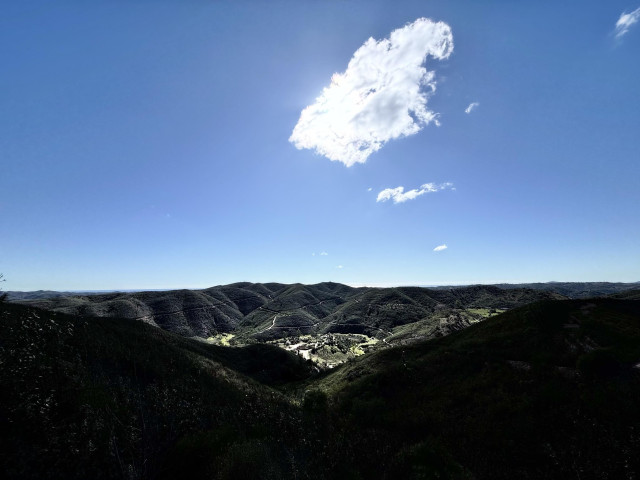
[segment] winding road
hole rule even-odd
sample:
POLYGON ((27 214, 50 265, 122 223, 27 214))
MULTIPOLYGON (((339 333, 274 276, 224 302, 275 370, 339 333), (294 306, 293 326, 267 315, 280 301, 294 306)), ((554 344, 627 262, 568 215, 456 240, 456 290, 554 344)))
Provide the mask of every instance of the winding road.
POLYGON ((273 328, 274 328, 276 320, 278 316, 279 315, 275 315, 270 326, 263 330, 257 333, 262 333, 266 331, 271 330, 273 328))

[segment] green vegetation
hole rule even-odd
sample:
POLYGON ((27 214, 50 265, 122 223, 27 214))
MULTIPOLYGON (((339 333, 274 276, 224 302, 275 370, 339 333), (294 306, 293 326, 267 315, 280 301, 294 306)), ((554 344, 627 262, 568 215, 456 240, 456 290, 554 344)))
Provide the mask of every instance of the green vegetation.
MULTIPOLYGON (((125 319, 74 316, 8 303, 0 304, 0 466, 6 478, 318 478, 474 478, 478 479, 547 478, 634 478, 640 474, 640 408, 640 302, 621 298, 538 302, 493 316, 492 307, 469 306, 463 309, 434 306, 437 322, 426 318, 412 324, 397 323, 390 337, 377 330, 378 337, 355 333, 304 333, 242 347, 221 346, 228 335, 219 334, 220 345, 182 337, 149 325, 125 319), (300 352, 315 348, 317 357, 328 364, 346 356, 342 364, 322 372, 300 352), (433 339, 421 340, 417 334, 430 328, 433 339), (396 336, 396 346, 386 344, 396 336)), ((425 306, 429 301, 418 292, 389 292, 393 304, 404 296, 425 306)), ((487 295, 464 292, 466 303, 487 295)), ((405 308, 392 307, 400 316, 405 308)))
POLYGON ((234 337, 236 335, 228 333, 224 333, 222 334, 217 334, 214 336, 208 338, 207 341, 213 344, 218 345, 227 346, 231 346, 231 341, 234 337))
MULTIPOLYGON (((514 310, 451 335, 427 342, 379 351, 346 364, 312 384, 332 397, 335 416, 344 432, 358 425, 366 435, 342 439, 336 450, 348 449, 348 456, 379 458, 387 451, 385 465, 376 464, 377 471, 401 469, 404 474, 423 478, 422 462, 441 452, 446 453, 445 477, 475 478, 625 478, 640 470, 639 458, 635 453, 640 445, 640 411, 636 408, 640 388, 640 303, 634 302, 596 300, 540 303, 514 310), (387 453, 391 443, 394 454, 387 453)), ((363 474, 377 476, 374 468, 363 474)))
POLYGON ((329 282, 313 285, 254 284, 241 283, 194 291, 184 290, 159 292, 113 293, 77 296, 67 294, 48 297, 46 291, 16 297, 16 302, 63 313, 94 317, 127 318, 144 322, 186 337, 203 339, 212 344, 223 346, 240 346, 258 343, 269 343, 294 352, 316 364, 320 369, 331 368, 370 351, 395 344, 419 341, 448 334, 490 317, 498 312, 536 300, 562 298, 552 293, 529 290, 506 290, 488 286, 476 286, 452 289, 429 289, 414 287, 390 288, 355 288, 329 282))
POLYGON ((295 352, 303 358, 311 361, 320 368, 332 368, 348 360, 372 351, 380 345, 378 339, 359 334, 332 334, 290 336, 286 338, 273 340, 268 343, 279 347, 288 351, 295 352))
MULTIPOLYGON (((48 296, 46 292, 15 296, 13 301, 58 312, 89 317, 103 317, 124 318, 139 320, 186 337, 198 337, 222 344, 225 333, 234 335, 232 343, 241 345, 256 342, 264 342, 308 334, 360 334, 381 339, 390 335, 395 328, 422 321, 432 323, 449 313, 456 314, 465 309, 503 309, 517 307, 537 300, 563 298, 553 293, 530 290, 506 290, 488 286, 476 286, 452 289, 430 289, 414 287, 390 288, 354 288, 335 283, 327 282, 314 285, 297 285, 240 283, 201 290, 181 290, 161 292, 112 293, 93 295, 68 295, 48 296)), ((440 329, 438 333, 443 334, 468 326, 474 318, 462 315, 460 324, 440 329)))
POLYGON ((554 292, 567 297, 576 299, 581 298, 588 298, 615 295, 632 289, 636 289, 640 288, 640 282, 629 283, 617 282, 549 282, 545 283, 504 284, 495 285, 504 289, 518 288, 523 289, 530 289, 554 292))
POLYGON ((489 318, 505 311, 505 309, 485 308, 470 308, 465 310, 466 312, 480 317, 481 319, 489 318))
POLYGON ((625 299, 632 300, 640 300, 640 289, 634 289, 632 290, 626 290, 626 291, 611 295, 611 298, 625 299))
POLYGON ((86 319, 4 303, 0 307, 0 463, 5 478, 171 478, 177 467, 184 474, 212 471, 229 471, 228 479, 247 460, 240 455, 244 447, 256 452, 254 467, 275 472, 274 476, 291 476, 292 467, 305 469, 304 454, 294 466, 278 463, 287 451, 297 451, 303 432, 299 427, 301 413, 288 399, 269 386, 293 382, 309 376, 311 369, 297 357, 274 347, 259 345, 238 349, 214 346, 173 335, 140 322, 114 319, 86 319), (206 448, 206 461, 198 456, 206 448), (209 451, 206 445, 218 445, 209 451))

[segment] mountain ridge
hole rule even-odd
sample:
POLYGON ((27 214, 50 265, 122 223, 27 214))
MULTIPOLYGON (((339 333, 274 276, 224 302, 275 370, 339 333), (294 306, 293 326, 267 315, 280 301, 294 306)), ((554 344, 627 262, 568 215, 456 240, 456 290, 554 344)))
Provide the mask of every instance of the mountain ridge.
POLYGON ((425 319, 444 309, 487 308, 507 309, 537 300, 566 298, 552 292, 518 289, 503 289, 493 286, 474 286, 451 289, 430 289, 419 287, 396 287, 392 288, 354 287, 331 282, 322 282, 314 285, 240 282, 198 290, 180 290, 125 293, 117 292, 88 295, 66 295, 49 298, 13 299, 14 302, 69 314, 98 317, 116 317, 142 321, 184 336, 207 338, 218 334, 233 333, 264 340, 285 333, 297 332, 306 333, 354 333, 388 331, 395 327, 425 319))

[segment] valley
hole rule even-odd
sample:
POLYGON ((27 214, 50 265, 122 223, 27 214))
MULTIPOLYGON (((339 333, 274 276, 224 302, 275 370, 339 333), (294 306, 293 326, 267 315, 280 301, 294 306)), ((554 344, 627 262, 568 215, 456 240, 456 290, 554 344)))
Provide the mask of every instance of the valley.
POLYGON ((241 283, 200 290, 182 290, 158 292, 113 293, 90 295, 58 295, 45 298, 40 295, 32 299, 16 296, 14 302, 62 313, 96 317, 125 318, 146 323, 180 335, 224 346, 243 346, 258 343, 271 344, 300 355, 321 369, 334 367, 363 353, 446 335, 512 308, 538 300, 567 298, 554 292, 522 289, 503 289, 491 286, 475 286, 444 289, 431 289, 415 287, 381 288, 355 288, 340 284, 327 282, 313 285, 256 284, 241 283))
POLYGON ((7 478, 108 478, 161 479, 176 478, 403 478, 500 479, 523 478, 634 478, 639 474, 640 422, 636 401, 640 394, 640 304, 637 289, 605 298, 536 300, 517 307, 508 303, 530 296, 525 290, 503 296, 493 290, 470 288, 453 294, 464 306, 446 306, 447 297, 432 298, 432 291, 406 289, 350 292, 341 297, 327 295, 312 315, 309 299, 302 295, 302 306, 272 293, 273 307, 249 309, 245 303, 234 302, 236 310, 244 309, 252 320, 239 321, 234 330, 205 337, 179 335, 139 319, 74 315, 13 302, 0 303, 0 463, 7 478), (442 305, 423 317, 421 309, 442 305), (361 302, 341 301, 350 295, 361 302), (382 298, 395 300, 385 308, 382 298))

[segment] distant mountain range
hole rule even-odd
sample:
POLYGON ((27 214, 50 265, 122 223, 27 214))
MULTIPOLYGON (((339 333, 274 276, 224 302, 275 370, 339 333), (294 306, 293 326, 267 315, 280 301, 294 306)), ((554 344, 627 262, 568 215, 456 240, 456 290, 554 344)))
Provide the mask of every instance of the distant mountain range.
POLYGON ((539 290, 550 291, 572 298, 589 298, 606 296, 616 294, 628 290, 640 288, 640 282, 629 283, 615 282, 549 282, 545 283, 500 284, 495 285, 503 289, 524 288, 539 290))
POLYGON ((380 288, 355 288, 336 283, 327 282, 313 285, 268 283, 238 283, 199 290, 184 290, 84 295, 52 294, 48 292, 36 292, 32 294, 10 295, 11 301, 57 312, 88 317, 109 317, 138 320, 183 336, 207 338, 220 334, 231 333, 242 339, 266 340, 297 334, 351 333, 398 340, 409 337, 437 336, 462 328, 487 317, 491 311, 495 313, 540 300, 567 298, 552 291, 479 285, 475 286, 437 289, 414 287, 380 288), (409 324, 420 324, 423 328, 408 331, 404 327, 409 324))
MULTIPOLYGON (((506 283, 490 284, 486 286, 494 286, 504 289, 520 289, 525 288, 555 292, 570 298, 588 298, 611 295, 628 290, 640 288, 640 282, 545 282, 543 283, 528 283, 512 284, 506 283)), ((112 290, 60 291, 45 290, 31 291, 10 291, 6 292, 10 300, 31 300, 71 296, 145 292, 152 291, 160 292, 172 290, 164 289, 126 289, 124 290, 112 290)), ((483 284, 476 285, 461 285, 425 286, 421 288, 437 289, 442 290, 464 288, 472 286, 483 286, 483 284)), ((264 285, 276 286, 285 284, 269 283, 264 285)), ((236 283, 235 285, 243 285, 243 283, 236 283)))

